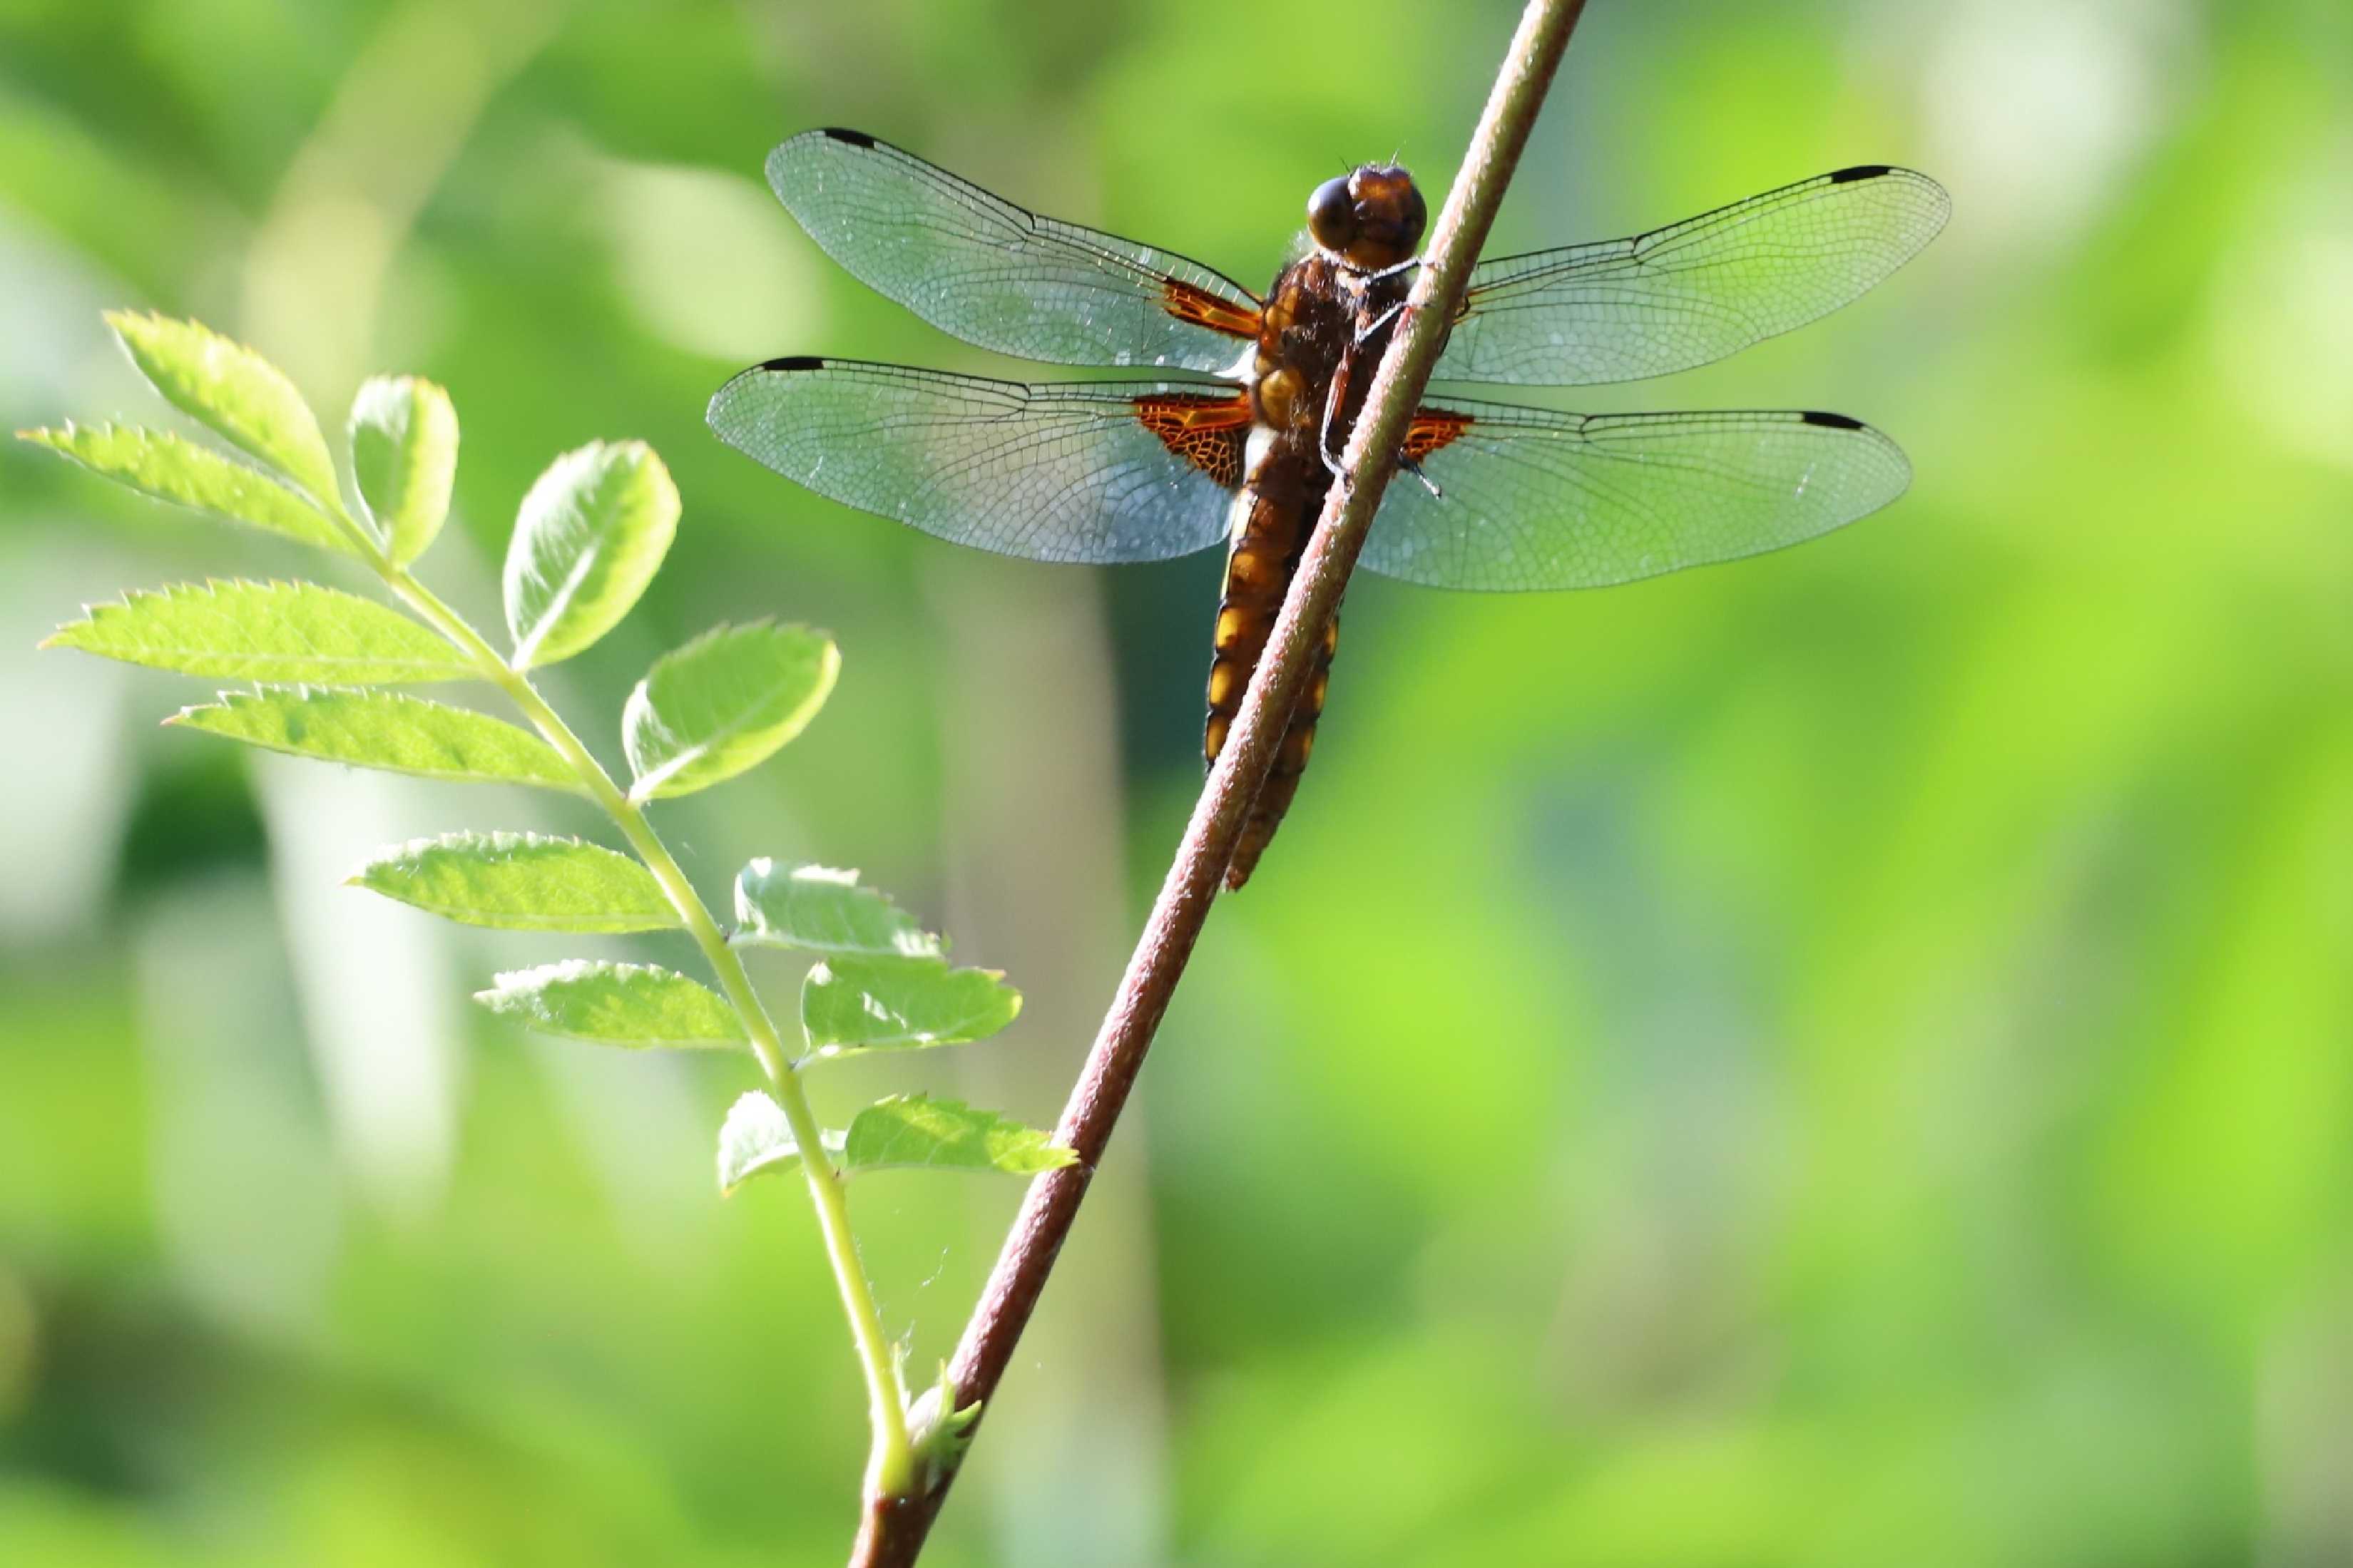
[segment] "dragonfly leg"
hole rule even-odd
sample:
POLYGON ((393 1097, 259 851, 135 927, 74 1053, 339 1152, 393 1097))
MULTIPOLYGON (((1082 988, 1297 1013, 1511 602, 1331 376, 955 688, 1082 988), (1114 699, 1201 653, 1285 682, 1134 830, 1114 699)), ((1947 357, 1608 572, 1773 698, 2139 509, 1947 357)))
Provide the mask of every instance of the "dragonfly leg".
POLYGON ((1328 471, 1336 479, 1346 479, 1341 455, 1332 450, 1332 427, 1341 391, 1341 378, 1335 375, 1329 386, 1319 427, 1318 454, 1328 471))
POLYGON ((1372 320, 1357 329, 1355 335, 1355 345, 1361 348, 1386 328, 1406 309, 1406 301, 1399 301, 1389 306, 1372 320))
POLYGON ((1429 477, 1419 463, 1410 458, 1400 455, 1398 462, 1399 468, 1419 481, 1428 490, 1433 499, 1443 499, 1443 492, 1440 486, 1429 477))

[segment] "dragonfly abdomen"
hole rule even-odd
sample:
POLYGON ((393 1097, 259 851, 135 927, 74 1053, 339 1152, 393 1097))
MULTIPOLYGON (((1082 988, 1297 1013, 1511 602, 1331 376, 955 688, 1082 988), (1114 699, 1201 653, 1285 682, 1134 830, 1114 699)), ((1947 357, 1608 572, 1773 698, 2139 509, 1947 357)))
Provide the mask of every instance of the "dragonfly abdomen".
MULTIPOLYGON (((1204 761, 1216 762, 1260 662, 1331 478, 1315 453, 1312 433, 1279 434, 1254 467, 1235 507, 1236 525, 1230 536, 1223 591, 1215 624, 1213 660, 1208 679, 1204 761)), ((1229 889, 1244 885, 1280 825, 1308 763, 1337 643, 1337 615, 1324 635, 1307 687, 1302 691, 1283 733, 1271 772, 1245 825, 1225 878, 1229 889)))

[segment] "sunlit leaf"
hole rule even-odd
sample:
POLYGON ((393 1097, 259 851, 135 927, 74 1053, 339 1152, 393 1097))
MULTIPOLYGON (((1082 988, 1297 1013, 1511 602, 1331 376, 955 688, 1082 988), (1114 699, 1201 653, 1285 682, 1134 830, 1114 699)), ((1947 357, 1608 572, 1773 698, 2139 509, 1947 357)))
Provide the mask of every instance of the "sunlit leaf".
POLYGON ((839 652, 830 638, 804 627, 761 624, 715 629, 659 659, 630 696, 624 715, 625 747, 636 778, 630 795, 636 799, 679 795, 706 787, 753 767, 797 736, 822 706, 839 674, 839 652))
POLYGON ((417 840, 386 850, 352 877, 349 882, 462 923, 506 929, 578 932, 616 932, 672 928, 679 919, 651 875, 638 860, 577 839, 502 832, 456 834, 417 840))
POLYGON ((944 964, 837 956, 816 964, 804 979, 801 1016, 812 1053, 822 1058, 871 1049, 906 1048, 969 1042, 989 1036, 1009 1024, 1019 1012, 1021 995, 995 971, 949 968, 944 964))
POLYGON ((69 423, 60 427, 18 432, 21 438, 46 447, 102 476, 154 499, 191 508, 314 545, 347 552, 354 550, 353 542, 301 496, 261 472, 173 433, 111 425, 81 426, 69 423))
POLYGON ((735 910, 739 928, 733 939, 739 944, 776 946, 826 953, 881 958, 941 959, 946 948, 944 939, 923 931, 885 894, 858 885, 859 872, 814 866, 783 868, 765 857, 749 862, 736 879, 735 910))
POLYGON ((409 376, 379 377, 364 382, 354 400, 349 425, 349 438, 354 479, 362 500, 396 563, 407 563, 421 555, 437 536, 448 513, 457 459, 459 426, 448 393, 431 382, 409 376))
POLYGON ((743 1045, 745 1037, 739 1017, 720 995, 687 977, 657 966, 575 960, 496 975, 494 987, 475 994, 475 1000, 490 1010, 543 1033, 629 1047, 724 1047, 743 1045))
POLYGON ((332 459, 316 419, 288 377, 256 353, 196 323, 138 312, 111 311, 104 317, 139 369, 170 403, 301 486, 322 505, 334 506, 338 492, 332 459))
POLYGON ((455 647, 427 627, 376 603, 335 590, 301 583, 215 581, 131 594, 118 603, 88 607, 85 618, 59 627, 41 646, 73 648, 135 664, 210 678, 278 682, 385 683, 447 681, 472 678, 478 673, 455 647))
POLYGON ((1076 1163, 1073 1151, 1051 1143, 1051 1134, 955 1100, 901 1095, 880 1101, 857 1113, 847 1131, 842 1160, 847 1168, 926 1167, 997 1171, 1015 1175, 1030 1175, 1076 1163))
POLYGON ((558 458, 534 484, 522 504, 507 557, 503 580, 507 619, 515 645, 512 663, 519 669, 562 660, 593 644, 626 615, 658 570, 674 534, 681 504, 670 477, 658 458, 643 443, 594 444, 558 458))
MULTIPOLYGON (((800 1167, 801 1157, 784 1110, 765 1092, 754 1090, 738 1097, 726 1116, 718 1141, 718 1181, 722 1193, 725 1194, 754 1175, 791 1172, 800 1167)), ((820 1136, 828 1153, 839 1158, 843 1135, 828 1131, 820 1136)))
POLYGON ((274 687, 250 692, 227 692, 215 703, 189 707, 167 721, 277 751, 328 761, 453 780, 525 783, 576 792, 582 787, 577 776, 553 748, 537 735, 485 714, 389 691, 333 687, 274 687))

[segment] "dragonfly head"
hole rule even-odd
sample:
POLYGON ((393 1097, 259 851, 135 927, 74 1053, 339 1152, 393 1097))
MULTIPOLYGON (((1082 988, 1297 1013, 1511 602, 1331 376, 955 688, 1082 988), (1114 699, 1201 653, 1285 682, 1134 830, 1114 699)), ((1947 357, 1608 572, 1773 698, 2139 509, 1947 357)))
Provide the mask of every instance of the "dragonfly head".
POLYGON ((1307 205, 1310 234, 1319 247, 1354 269, 1367 271, 1391 267, 1410 258, 1419 243, 1427 219, 1425 202, 1407 170, 1399 166, 1367 164, 1317 186, 1307 205))

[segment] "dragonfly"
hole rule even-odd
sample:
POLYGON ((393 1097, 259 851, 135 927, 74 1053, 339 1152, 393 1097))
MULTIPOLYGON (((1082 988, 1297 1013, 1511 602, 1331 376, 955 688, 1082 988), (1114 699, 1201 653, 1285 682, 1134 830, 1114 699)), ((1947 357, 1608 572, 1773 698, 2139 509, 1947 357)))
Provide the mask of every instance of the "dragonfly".
MULTIPOLYGON (((1314 188, 1298 252, 1261 297, 1187 257, 1027 210, 870 134, 823 128, 786 140, 766 160, 767 181, 808 237, 850 274, 938 328, 986 350, 1059 364, 1149 370, 1155 378, 1027 384, 830 357, 782 357, 741 372, 713 395, 707 419, 721 439, 812 492, 955 542, 1033 561, 1103 564, 1163 561, 1225 544, 1228 558, 1213 632, 1203 756, 1219 755, 1404 302, 1428 213, 1404 167, 1366 163, 1314 188)), ((1419 405, 1357 563, 1375 574, 1446 589, 1528 591, 1600 587, 1783 548, 1886 507, 1909 486, 1909 463, 1890 438, 1851 416, 1809 410, 1578 414, 1440 395, 1419 405)), ((1481 261, 1452 319, 1433 382, 1566 386, 1647 379, 1701 365, 1810 321, 1860 296, 1918 252, 1944 226, 1949 198, 1928 176, 1894 165, 1862 165, 1818 175, 1641 235, 1481 261)), ((1324 709, 1338 629, 1335 616, 1225 875, 1229 889, 1245 884, 1291 805, 1324 709)))

